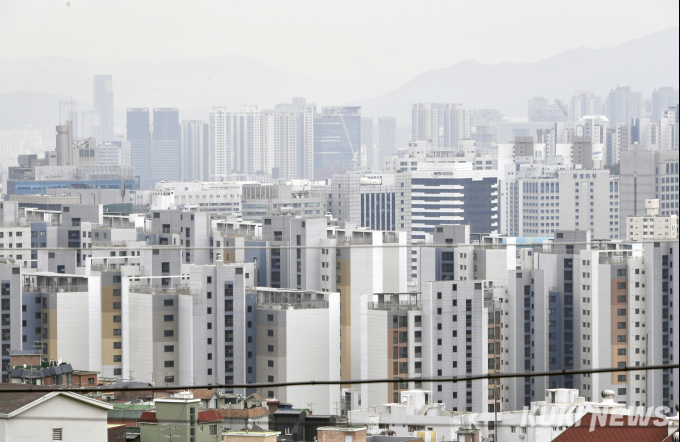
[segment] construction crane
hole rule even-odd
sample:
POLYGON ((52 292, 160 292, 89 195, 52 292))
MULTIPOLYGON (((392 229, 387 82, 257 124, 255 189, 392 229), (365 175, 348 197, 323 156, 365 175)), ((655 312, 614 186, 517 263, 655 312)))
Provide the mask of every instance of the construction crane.
POLYGON ((345 123, 342 113, 339 113, 339 114, 342 124, 344 130, 352 152, 352 169, 357 169, 359 151, 355 150, 347 129, 345 123))
POLYGON ((556 98, 555 101, 555 103, 557 106, 562 112, 568 121, 569 117, 569 114, 567 110, 565 109, 560 100, 556 98))

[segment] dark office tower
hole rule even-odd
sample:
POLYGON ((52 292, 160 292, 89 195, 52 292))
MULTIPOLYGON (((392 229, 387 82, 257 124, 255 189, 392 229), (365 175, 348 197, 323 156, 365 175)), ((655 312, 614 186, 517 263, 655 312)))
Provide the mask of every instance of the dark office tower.
POLYGON ((101 140, 97 140, 98 142, 113 141, 113 133, 114 123, 113 118, 114 110, 112 84, 112 75, 95 75, 94 80, 94 111, 99 113, 101 128, 101 140))
POLYGON ((153 123, 152 174, 154 183, 160 181, 181 181, 182 175, 181 134, 181 130, 177 108, 155 108, 153 111, 153 123))
POLYGON ((652 106, 651 123, 658 123, 661 118, 663 109, 668 107, 677 105, 679 98, 679 90, 671 87, 662 87, 652 92, 652 106))
POLYGON ((380 167, 382 168, 385 163, 385 156, 396 154, 396 118, 392 117, 380 117, 378 120, 378 143, 379 149, 380 167))
POLYGON ((140 189, 150 189, 152 185, 151 146, 151 136, 149 112, 149 108, 131 108, 127 110, 127 139, 130 143, 130 159, 135 175, 139 177, 140 185, 140 189))
POLYGON ((320 115, 315 116, 314 127, 314 159, 315 179, 331 178, 332 173, 355 169, 359 165, 360 157, 361 129, 361 107, 323 107, 320 115))

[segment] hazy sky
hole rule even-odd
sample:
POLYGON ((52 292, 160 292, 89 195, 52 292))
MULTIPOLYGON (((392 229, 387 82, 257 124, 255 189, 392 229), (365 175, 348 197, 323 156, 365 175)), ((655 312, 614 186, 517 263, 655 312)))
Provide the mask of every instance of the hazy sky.
POLYGON ((254 59, 272 67, 302 74, 329 84, 347 84, 357 89, 381 93, 398 87, 419 73, 469 59, 490 63, 534 61, 582 46, 593 48, 610 47, 678 24, 678 0, 623 1, 619 0, 522 1, 358 0, 315 1, 255 0, 225 1, 169 0, 0 0, 0 58, 67 57, 100 64, 140 61, 157 61, 234 54, 254 59))

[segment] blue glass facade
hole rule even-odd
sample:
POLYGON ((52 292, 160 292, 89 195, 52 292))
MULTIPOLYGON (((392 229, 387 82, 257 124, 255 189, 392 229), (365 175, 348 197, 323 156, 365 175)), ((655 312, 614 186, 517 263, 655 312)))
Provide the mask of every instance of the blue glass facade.
POLYGON ((493 177, 486 177, 477 181, 470 178, 449 178, 434 177, 430 178, 412 178, 412 200, 413 239, 420 239, 425 237, 418 232, 433 233, 435 225, 446 224, 470 224, 472 233, 490 233, 498 230, 497 219, 493 217, 498 214, 498 206, 496 192, 497 179, 493 177), (463 218, 455 221, 445 220, 447 216, 463 218))
POLYGON ((368 227, 373 230, 396 230, 396 223, 395 219, 396 215, 396 195, 393 193, 381 193, 361 194, 361 227, 368 227))

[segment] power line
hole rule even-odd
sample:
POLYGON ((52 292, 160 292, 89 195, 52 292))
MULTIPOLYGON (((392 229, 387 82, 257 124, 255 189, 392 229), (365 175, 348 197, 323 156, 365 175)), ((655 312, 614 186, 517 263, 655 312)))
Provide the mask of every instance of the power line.
MULTIPOLYGON (((677 239, 654 239, 641 241, 619 240, 602 240, 559 242, 501 243, 447 243, 443 244, 429 243, 407 243, 403 244, 395 243, 367 244, 341 243, 334 245, 252 245, 245 246, 232 245, 210 246, 154 245, 146 244, 136 245, 131 243, 144 241, 126 240, 116 245, 112 245, 85 247, 68 247, 64 246, 52 247, 27 247, 20 249, 5 249, 6 252, 10 251, 19 252, 26 250, 37 251, 59 251, 68 250, 73 251, 118 250, 125 248, 144 250, 223 250, 247 250, 278 249, 282 250, 305 249, 326 249, 397 248, 445 248, 472 247, 478 249, 495 249, 513 246, 520 248, 541 247, 579 246, 622 245, 633 245, 669 243, 677 243, 677 239)), ((591 248, 590 251, 632 251, 629 249, 605 249, 591 248)), ((247 241, 274 242, 264 239, 250 240, 246 238, 247 241)), ((516 237, 496 237, 500 238, 518 238, 516 237)), ((366 232, 384 232, 367 230, 366 232)), ((110 258, 108 257, 93 257, 98 258, 110 258)))
POLYGON ((383 378, 355 380, 346 380, 300 381, 273 383, 261 383, 218 385, 211 384, 205 385, 171 386, 125 387, 62 388, 49 388, 34 386, 0 388, 0 393, 15 392, 40 392, 63 391, 71 392, 96 391, 102 392, 125 391, 162 391, 166 390, 225 389, 245 388, 250 389, 282 387, 335 385, 392 383, 396 382, 416 382, 453 383, 481 380, 512 378, 530 378, 541 377, 620 372, 628 372, 652 370, 662 370, 680 368, 680 364, 664 364, 658 365, 639 366, 564 370, 558 370, 539 372, 511 373, 491 373, 458 377, 411 378, 407 377, 383 378))

